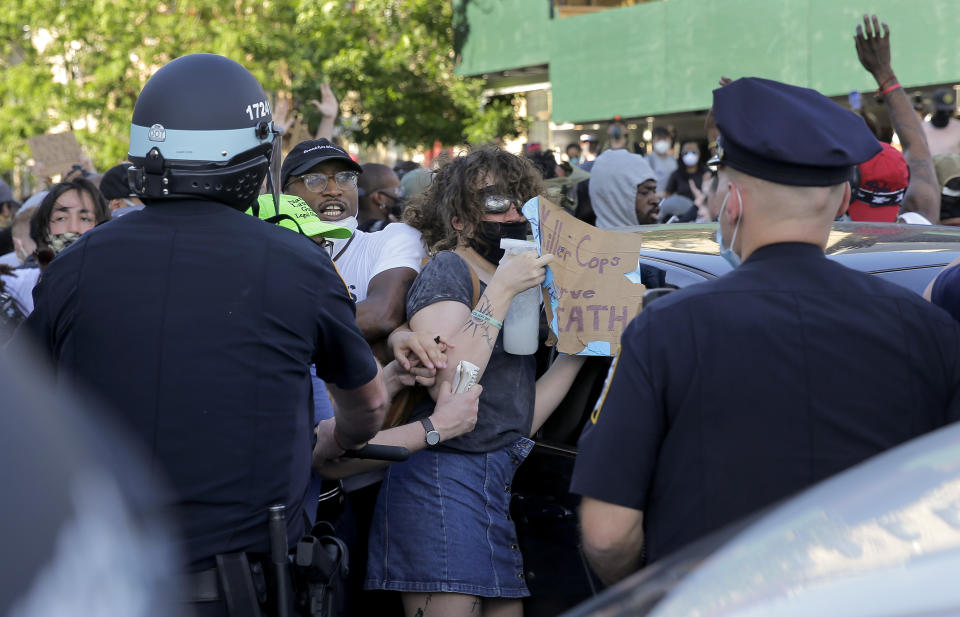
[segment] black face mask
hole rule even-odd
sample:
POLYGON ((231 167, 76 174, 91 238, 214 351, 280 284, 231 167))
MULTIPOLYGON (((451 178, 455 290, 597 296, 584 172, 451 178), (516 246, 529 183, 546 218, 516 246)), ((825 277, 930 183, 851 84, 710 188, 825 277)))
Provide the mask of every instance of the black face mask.
POLYGON ((469 239, 469 245, 479 254, 490 263, 497 265, 506 251, 500 247, 500 240, 504 238, 522 240, 526 240, 529 223, 525 221, 502 223, 487 221, 482 221, 478 224, 473 238, 469 239))

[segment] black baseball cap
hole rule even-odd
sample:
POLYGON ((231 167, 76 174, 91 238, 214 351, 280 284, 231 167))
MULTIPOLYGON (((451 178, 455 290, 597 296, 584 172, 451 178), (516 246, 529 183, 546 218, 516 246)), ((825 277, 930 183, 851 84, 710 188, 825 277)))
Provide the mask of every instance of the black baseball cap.
POLYGON ((133 166, 129 163, 121 163, 105 172, 101 178, 99 187, 102 194, 107 200, 128 198, 136 195, 129 185, 127 169, 133 166))
POLYGON ((323 137, 322 139, 308 140, 298 143, 288 154, 281 165, 281 177, 280 181, 281 187, 286 186, 288 179, 292 176, 304 173, 316 165, 329 160, 339 160, 345 162, 351 170, 362 173, 362 167, 350 157, 347 152, 323 137))
POLYGON ((952 112, 956 110, 956 98, 953 91, 946 89, 939 89, 933 93, 932 98, 935 110, 938 111, 948 111, 952 112))

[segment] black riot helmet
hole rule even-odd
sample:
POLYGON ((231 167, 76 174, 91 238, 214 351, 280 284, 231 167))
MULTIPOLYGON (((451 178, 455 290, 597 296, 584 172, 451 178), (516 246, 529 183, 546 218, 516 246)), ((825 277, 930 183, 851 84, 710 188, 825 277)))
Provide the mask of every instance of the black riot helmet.
POLYGON ((133 165, 128 172, 130 183, 137 195, 146 201, 187 196, 201 197, 225 203, 239 209, 245 209, 255 203, 263 179, 270 169, 271 159, 278 165, 273 149, 279 142, 266 95, 256 78, 243 66, 225 57, 212 54, 192 54, 175 59, 158 70, 146 83, 135 105, 130 134, 129 160, 133 165))

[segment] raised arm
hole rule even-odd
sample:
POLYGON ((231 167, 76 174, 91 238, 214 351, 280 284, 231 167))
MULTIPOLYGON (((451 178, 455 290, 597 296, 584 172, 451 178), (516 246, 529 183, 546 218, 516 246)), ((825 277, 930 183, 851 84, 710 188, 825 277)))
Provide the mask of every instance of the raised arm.
POLYGON ((315 138, 316 139, 325 138, 332 141, 334 130, 335 122, 338 116, 339 110, 339 103, 332 90, 329 83, 321 83, 321 100, 314 99, 309 102, 315 106, 322 116, 315 138))
POLYGON ((864 15, 863 24, 857 26, 854 38, 859 59, 862 65, 875 79, 886 104, 893 127, 899 137, 910 173, 910 181, 900 211, 905 212, 917 212, 934 224, 939 223, 940 190, 928 145, 918 116, 913 109, 908 96, 899 84, 891 65, 889 26, 885 23, 881 24, 875 14, 871 17, 864 15))
MULTIPOLYGON (((548 254, 538 258, 532 251, 526 251, 503 259, 486 289, 481 295, 475 307, 469 307, 457 301, 440 301, 425 307, 410 318, 410 328, 415 331, 437 332, 446 340, 451 342, 453 347, 447 351, 446 367, 438 370, 437 382, 451 382, 457 365, 462 359, 479 366, 481 377, 486 367, 500 331, 500 327, 514 295, 541 283, 545 276, 545 266, 553 260, 553 256, 548 254)), ((431 396, 436 400, 439 387, 435 385, 431 390, 431 396)))

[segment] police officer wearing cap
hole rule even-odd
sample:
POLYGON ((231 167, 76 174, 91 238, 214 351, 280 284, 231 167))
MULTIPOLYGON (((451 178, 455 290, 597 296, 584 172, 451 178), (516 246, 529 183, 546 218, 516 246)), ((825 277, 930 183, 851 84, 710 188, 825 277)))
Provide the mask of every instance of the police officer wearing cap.
POLYGON ((169 62, 148 80, 134 107, 130 145, 130 183, 147 207, 92 231, 51 263, 36 291, 37 307, 23 328, 51 354, 61 378, 76 381, 109 405, 145 446, 155 466, 169 479, 176 496, 169 505, 182 529, 193 609, 200 615, 257 613, 243 603, 259 597, 257 573, 269 549, 268 510, 277 504, 286 507, 286 548, 279 529, 281 555, 303 535, 305 503, 312 461, 330 458, 363 444, 380 428, 387 400, 378 366, 355 323, 353 302, 324 249, 308 239, 247 215, 272 162, 279 165, 269 105, 260 84, 246 68, 222 56, 195 53, 169 62), (336 424, 313 440, 311 362, 337 402, 336 424), (256 594, 233 595, 238 589, 256 594))
POLYGON ((746 77, 714 91, 714 112, 721 135, 718 156, 720 218, 717 242, 735 270, 717 279, 674 292, 642 311, 623 333, 621 351, 610 372, 605 389, 581 436, 571 490, 583 496, 581 511, 583 546, 589 561, 605 582, 613 583, 642 565, 642 546, 650 563, 733 521, 906 440, 960 418, 960 328, 944 313, 901 287, 836 264, 823 255, 833 220, 847 208, 851 168, 876 154, 880 146, 860 118, 812 90, 746 77))

